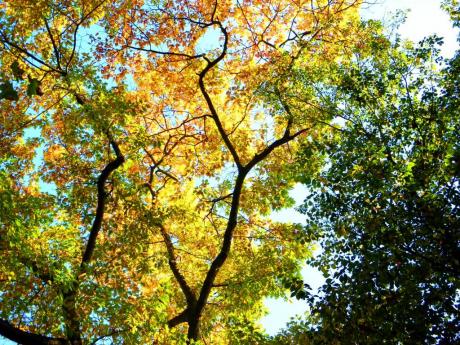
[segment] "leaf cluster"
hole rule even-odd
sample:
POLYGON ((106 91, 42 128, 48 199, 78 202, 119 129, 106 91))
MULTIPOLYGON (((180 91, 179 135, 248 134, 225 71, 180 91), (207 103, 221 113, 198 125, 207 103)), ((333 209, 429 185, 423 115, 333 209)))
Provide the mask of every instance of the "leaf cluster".
MULTIPOLYGON (((333 141, 324 143, 323 149, 326 156, 326 167, 308 184, 313 190, 301 210, 308 216, 307 231, 317 238, 323 252, 309 263, 325 273, 326 281, 316 296, 309 293, 306 298, 316 319, 304 331, 314 335, 315 343, 365 344, 398 343, 448 344, 457 342, 460 332, 458 295, 460 264, 459 231, 460 225, 459 152, 460 114, 458 110, 458 75, 459 55, 446 62, 440 57, 438 46, 442 41, 435 36, 424 40, 416 48, 404 48, 397 42, 384 52, 374 56, 358 56, 354 62, 341 68, 338 76, 337 99, 342 100, 336 106, 337 113, 343 119, 340 136, 333 141)), ((291 286, 294 295, 298 295, 298 284, 291 286)))

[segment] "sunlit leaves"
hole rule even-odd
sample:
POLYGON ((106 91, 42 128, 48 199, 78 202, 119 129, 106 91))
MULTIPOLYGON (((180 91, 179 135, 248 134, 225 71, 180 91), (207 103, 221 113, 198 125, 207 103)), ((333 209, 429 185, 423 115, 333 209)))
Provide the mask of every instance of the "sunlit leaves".
POLYGON ((76 343, 107 336, 115 343, 182 343, 194 317, 199 319, 203 339, 224 345, 234 329, 239 332, 238 341, 246 341, 250 332, 257 332, 256 319, 263 314, 262 301, 265 296, 284 296, 286 287, 281 278, 297 276, 304 259, 310 256, 309 236, 297 225, 271 222, 270 212, 294 205, 288 191, 300 177, 299 149, 310 147, 311 173, 318 171, 320 155, 314 143, 331 132, 326 129, 332 116, 324 99, 338 63, 349 60, 348 48, 362 41, 368 32, 358 25, 358 1, 286 1, 272 2, 250 1, 99 1, 21 2, 7 1, 1 6, 0 25, 2 84, 2 122, 0 126, 6 160, 0 166, 8 182, 5 200, 12 201, 8 208, 13 217, 6 222, 5 272, 15 272, 2 287, 2 317, 16 323, 22 312, 30 317, 23 329, 42 334, 77 338, 76 343), (193 302, 206 287, 210 290, 198 312, 193 302), (186 309, 190 315, 179 324, 167 326, 186 309), (206 278, 219 257, 224 259, 211 280, 206 278), (96 243, 89 259, 85 260, 89 243, 96 243))

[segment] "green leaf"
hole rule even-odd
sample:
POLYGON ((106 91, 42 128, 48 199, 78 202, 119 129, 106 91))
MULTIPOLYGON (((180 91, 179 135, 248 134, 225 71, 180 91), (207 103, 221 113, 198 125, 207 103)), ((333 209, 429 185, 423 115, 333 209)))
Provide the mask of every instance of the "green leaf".
POLYGON ((19 98, 18 94, 10 81, 7 81, 0 84, 0 99, 5 99, 13 101, 17 101, 19 98))
POLYGON ((25 71, 20 67, 18 62, 16 61, 12 63, 10 67, 16 80, 20 80, 23 79, 23 75, 25 71))
POLYGON ((28 96, 39 95, 39 93, 40 81, 34 78, 29 78, 29 83, 27 89, 27 94, 28 96))

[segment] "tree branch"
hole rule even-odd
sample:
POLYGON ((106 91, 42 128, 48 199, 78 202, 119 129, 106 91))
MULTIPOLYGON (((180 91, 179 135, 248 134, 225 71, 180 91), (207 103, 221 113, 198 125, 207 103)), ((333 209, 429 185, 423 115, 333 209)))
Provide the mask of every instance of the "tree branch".
POLYGON ((175 56, 184 57, 188 60, 200 58, 205 56, 205 54, 192 55, 183 53, 172 52, 162 51, 157 50, 148 48, 138 47, 128 45, 124 47, 131 49, 141 51, 148 52, 161 55, 168 55, 175 56))
POLYGON ((211 113, 211 116, 216 124, 218 130, 226 146, 230 152, 239 170, 241 170, 242 166, 239 156, 234 146, 230 140, 225 130, 212 101, 210 96, 205 87, 204 80, 206 74, 224 58, 226 54, 228 46, 228 34, 226 30, 223 26, 219 21, 216 21, 211 23, 218 25, 220 29, 224 36, 224 40, 223 47, 221 54, 215 59, 211 61, 207 60, 208 62, 206 66, 199 74, 199 86, 205 100, 211 113))
POLYGON ((213 261, 208 271, 202 286, 194 312, 189 321, 188 339, 199 339, 199 324, 201 315, 209 297, 210 292, 219 271, 225 262, 230 252, 234 229, 235 229, 238 223, 238 212, 240 199, 245 178, 254 166, 263 160, 276 148, 292 140, 301 134, 306 132, 309 129, 302 129, 291 135, 290 128, 292 124, 292 120, 288 120, 285 131, 283 136, 268 146, 260 153, 255 155, 247 165, 241 167, 237 176, 232 194, 232 198, 231 207, 226 229, 224 235, 222 246, 219 253, 213 261))
POLYGON ((43 18, 47 32, 52 44, 56 60, 56 63, 59 70, 62 70, 60 63, 60 54, 58 48, 56 44, 50 28, 47 20, 46 17, 43 17, 43 18))
POLYGON ((123 164, 125 160, 124 156, 123 156, 117 143, 109 136, 110 143, 116 155, 116 159, 108 163, 99 176, 97 183, 97 201, 96 214, 92 226, 84 254, 80 266, 83 271, 85 270, 84 266, 90 262, 95 248, 97 236, 101 228, 105 209, 107 195, 105 191, 105 184, 111 173, 123 164))
POLYGON ((199 324, 202 313, 207 301, 214 282, 220 269, 226 261, 230 251, 234 229, 236 229, 240 198, 245 177, 250 170, 242 169, 238 174, 233 191, 232 196, 231 208, 225 232, 222 246, 220 252, 213 261, 207 273, 201 289, 199 297, 193 314, 189 321, 188 339, 198 339, 199 335, 199 324))
POLYGON ((57 69, 52 66, 41 59, 37 57, 25 49, 19 46, 15 43, 9 40, 3 32, 0 32, 1 41, 5 44, 10 46, 14 48, 20 52, 24 54, 36 62, 37 62, 42 65, 45 66, 51 71, 58 73, 63 76, 65 76, 65 72, 59 69, 57 69))
POLYGON ((65 71, 66 74, 72 61, 76 51, 77 39, 77 35, 79 28, 84 22, 87 19, 100 7, 108 0, 103 0, 97 4, 85 15, 81 17, 81 18, 76 24, 73 34, 73 41, 71 54, 69 58, 66 62, 65 71))
POLYGON ((10 340, 25 345, 71 345, 70 342, 65 339, 61 338, 56 338, 48 337, 33 333, 24 331, 16 327, 10 323, 6 320, 0 318, 0 334, 10 340))
POLYGON ((187 322, 188 322, 189 314, 189 309, 187 308, 179 314, 171 319, 167 322, 169 328, 172 328, 182 323, 187 322))
POLYGON ((174 276, 186 298, 187 303, 188 307, 192 309, 196 304, 196 299, 195 295, 178 268, 174 251, 174 247, 170 237, 163 225, 160 225, 160 231, 166 245, 167 250, 168 254, 168 261, 170 268, 173 272, 174 276))
POLYGON ((275 141, 264 149, 263 151, 255 155, 251 160, 244 168, 250 170, 257 164, 263 160, 276 148, 285 144, 294 139, 298 136, 308 131, 311 128, 306 128, 302 129, 291 135, 290 136, 288 128, 286 128, 285 134, 279 139, 275 141))

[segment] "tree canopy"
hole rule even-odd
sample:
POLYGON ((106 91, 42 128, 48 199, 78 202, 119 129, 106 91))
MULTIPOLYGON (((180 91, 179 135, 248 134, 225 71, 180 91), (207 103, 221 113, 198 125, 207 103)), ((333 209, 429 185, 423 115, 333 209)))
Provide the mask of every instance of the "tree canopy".
MULTIPOLYGON (((430 37, 416 47, 387 36, 380 22, 359 20, 360 0, 268 1, 242 0, 4 1, 0 3, 0 230, 0 335, 22 344, 347 344, 454 343, 459 340, 459 161, 459 55, 448 61, 439 57, 439 38, 430 37), (309 304, 310 315, 277 336, 268 338, 256 323, 264 313, 264 297, 284 297, 288 291, 309 304), (288 192, 300 181, 310 188, 303 208, 308 225, 272 221, 271 211, 294 206, 288 192), (306 261, 322 270, 327 279, 317 296, 302 281, 300 271, 306 261), (323 251, 316 259, 311 252, 317 242, 323 251)), ((458 1, 443 4, 458 26, 458 1)))
MULTIPOLYGON (((336 133, 317 143, 315 148, 324 155, 325 165, 318 174, 305 180, 312 190, 301 210, 307 217, 310 236, 321 243, 322 253, 309 262, 324 273, 327 279, 317 295, 311 294, 301 281, 290 281, 292 294, 308 301, 312 312, 310 322, 296 323, 286 338, 304 335, 313 343, 366 344, 451 344, 459 342, 460 326, 459 310, 460 234, 460 172, 459 55, 445 61, 439 54, 440 37, 429 37, 414 47, 397 39, 392 43, 376 37, 368 42, 374 53, 364 56, 357 50, 353 63, 340 65, 335 88, 331 88, 331 107, 340 119, 336 133)), ((307 162, 311 156, 311 150, 305 150, 303 155, 307 162)))
POLYGON ((263 310, 263 297, 284 295, 282 277, 298 276, 303 260, 311 254, 300 225, 275 223, 268 218, 271 210, 293 205, 288 195, 297 174, 293 165, 299 147, 324 131, 332 115, 322 111, 320 90, 330 77, 325 71, 351 57, 349 48, 366 40, 367 33, 358 20, 358 0, 322 1, 79 1, 4 1, 0 4, 1 132, 1 208, 0 243, 2 254, 0 284, 0 334, 22 344, 86 344, 102 342, 168 344, 199 341, 215 344, 225 343, 250 329, 263 310))

